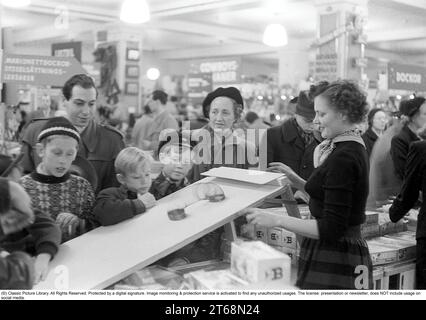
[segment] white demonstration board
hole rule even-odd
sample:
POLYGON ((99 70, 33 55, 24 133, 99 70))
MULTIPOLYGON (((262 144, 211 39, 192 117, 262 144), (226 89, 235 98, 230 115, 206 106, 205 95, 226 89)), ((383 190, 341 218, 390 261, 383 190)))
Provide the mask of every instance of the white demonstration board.
POLYGON ((218 168, 214 168, 202 173, 202 175, 207 176, 222 178, 240 181, 256 184, 265 184, 270 183, 278 179, 285 177, 285 175, 280 173, 275 173, 256 170, 239 169, 235 168, 225 167, 220 167, 218 168))
POLYGON ((141 215, 113 226, 100 227, 61 245, 58 253, 51 263, 47 279, 33 287, 37 290, 49 289, 70 290, 80 290, 103 289, 142 268, 173 252, 234 219, 241 210, 259 203, 267 197, 277 195, 282 191, 282 187, 271 185, 256 185, 235 181, 216 178, 205 178, 201 182, 211 181, 216 183, 224 190, 226 197, 222 202, 213 203, 203 200, 196 203, 186 209, 187 217, 179 221, 170 221, 166 212, 170 202, 178 200, 188 187, 158 201, 157 205, 141 215))

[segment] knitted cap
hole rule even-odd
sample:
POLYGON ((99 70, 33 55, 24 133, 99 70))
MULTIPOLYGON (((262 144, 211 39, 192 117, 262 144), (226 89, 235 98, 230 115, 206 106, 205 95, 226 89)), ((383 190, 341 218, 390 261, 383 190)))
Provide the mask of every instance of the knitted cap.
POLYGON ((233 99, 235 102, 243 107, 244 104, 243 99, 240 92, 237 88, 233 87, 228 87, 226 88, 220 87, 215 90, 207 95, 202 104, 203 108, 203 113, 206 118, 209 118, 210 105, 213 100, 218 97, 227 97, 233 99))
POLYGON ((69 120, 63 117, 55 117, 49 119, 44 126, 39 134, 37 138, 38 142, 50 136, 57 135, 65 135, 73 138, 79 142, 80 140, 80 136, 77 130, 71 123, 69 120))
POLYGON ((305 118, 310 120, 315 118, 314 103, 314 101, 309 97, 308 92, 302 90, 299 94, 297 101, 296 110, 296 114, 297 114, 305 118))

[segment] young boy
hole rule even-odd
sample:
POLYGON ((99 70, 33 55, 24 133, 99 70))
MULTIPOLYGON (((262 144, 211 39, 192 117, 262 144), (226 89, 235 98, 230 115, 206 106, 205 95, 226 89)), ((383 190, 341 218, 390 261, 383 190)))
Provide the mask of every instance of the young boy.
POLYGON ((154 180, 150 189, 150 193, 158 200, 179 190, 187 186, 189 183, 186 177, 192 166, 191 157, 191 153, 192 147, 190 143, 180 135, 176 134, 176 137, 180 140, 173 141, 169 139, 165 141, 161 141, 158 148, 159 152, 158 157, 163 166, 162 171, 155 180, 154 180))
POLYGON ((92 210, 94 202, 94 193, 91 185, 86 179, 69 173, 70 168, 76 156, 80 138, 78 131, 65 117, 56 117, 48 120, 38 136, 38 142, 36 147, 38 154, 42 160, 35 170, 30 174, 23 177, 20 181, 32 199, 32 203, 33 207, 47 214, 58 223, 62 231, 63 242, 73 238, 96 226, 93 219, 92 210))
MULTIPOLYGON (((169 139, 165 141, 161 141, 159 145, 159 159, 164 165, 162 171, 152 184, 150 191, 158 200, 185 187, 189 184, 186 177, 192 166, 192 149, 195 143, 189 141, 176 132, 174 138, 171 134, 169 139)), ((179 250, 167 256, 156 262, 158 264, 170 267, 213 259, 219 257, 219 246, 221 233, 218 229, 191 243, 179 250)))
POLYGON ((151 186, 150 168, 151 166, 151 157, 143 151, 135 147, 127 147, 120 152, 115 161, 115 166, 116 176, 121 186, 117 188, 114 187, 105 189, 100 192, 97 198, 94 210, 94 214, 98 222, 104 226, 113 225, 142 213, 156 204, 154 196, 148 192, 151 186))

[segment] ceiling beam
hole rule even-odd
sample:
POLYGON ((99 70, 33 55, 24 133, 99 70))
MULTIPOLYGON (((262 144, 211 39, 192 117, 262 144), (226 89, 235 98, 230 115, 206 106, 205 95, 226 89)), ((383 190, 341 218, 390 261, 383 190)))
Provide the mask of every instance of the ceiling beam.
POLYGON ((30 29, 16 30, 13 31, 13 40, 16 45, 34 42, 35 41, 41 41, 50 39, 75 37, 80 34, 89 31, 97 29, 92 22, 77 21, 75 22, 70 22, 68 29, 55 29, 52 25, 34 28, 30 29))
POLYGON ((248 42, 252 42, 256 43, 262 41, 262 35, 263 34, 232 27, 226 27, 222 26, 195 22, 189 21, 172 20, 165 22, 156 22, 148 23, 143 27, 146 28, 167 30, 170 31, 209 36, 221 39, 229 39, 240 40, 248 42))
POLYGON ((401 4, 408 6, 414 7, 414 8, 426 10, 426 1, 422 0, 391 0, 391 1, 396 3, 401 4))
POLYGON ((368 43, 388 41, 408 40, 415 39, 422 39, 426 38, 426 27, 417 27, 415 28, 409 28, 393 30, 375 31, 367 32, 367 39, 368 43))
POLYGON ((236 44, 219 46, 200 48, 195 48, 167 50, 159 51, 157 55, 159 59, 174 60, 182 60, 209 57, 217 57, 237 55, 250 55, 270 53, 276 53, 278 58, 280 53, 285 52, 293 52, 308 51, 311 41, 306 39, 301 39, 296 41, 292 41, 289 45, 283 48, 275 48, 264 45, 261 43, 256 44, 252 43, 242 44, 236 44))

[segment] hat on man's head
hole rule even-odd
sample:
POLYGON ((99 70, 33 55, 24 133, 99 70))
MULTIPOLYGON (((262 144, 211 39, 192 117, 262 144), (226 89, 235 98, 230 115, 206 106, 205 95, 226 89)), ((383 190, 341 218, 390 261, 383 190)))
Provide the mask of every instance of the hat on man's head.
POLYGON ((76 128, 72 125, 70 121, 64 117, 55 117, 49 119, 44 126, 38 136, 37 141, 39 142, 44 139, 50 136, 57 135, 65 135, 73 138, 79 142, 80 140, 80 136, 76 128))
POLYGON ((410 117, 414 116, 414 115, 420 108, 422 104, 426 101, 425 98, 421 97, 416 97, 414 98, 409 100, 401 101, 399 108, 400 113, 403 115, 410 117))
POLYGON ((8 155, 0 154, 0 177, 6 177, 9 175, 13 168, 17 167, 23 156, 23 153, 22 153, 14 159, 8 155))
POLYGON ((213 100, 218 97, 227 97, 232 99, 243 108, 244 102, 240 92, 237 88, 233 87, 229 87, 225 88, 224 87, 220 87, 215 90, 207 95, 202 104, 203 109, 203 113, 206 118, 209 118, 210 105, 213 100))
POLYGON ((313 99, 310 98, 308 92, 302 90, 299 94, 297 101, 296 110, 296 114, 297 114, 307 119, 312 120, 315 118, 314 103, 313 99))

